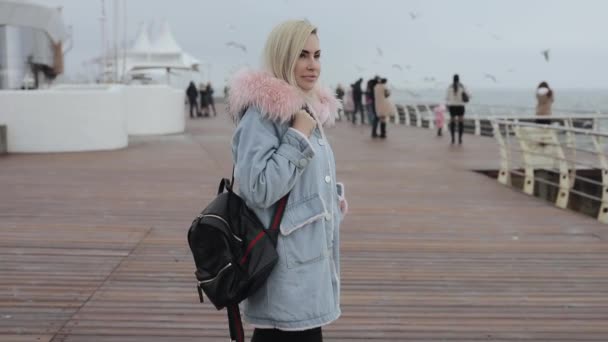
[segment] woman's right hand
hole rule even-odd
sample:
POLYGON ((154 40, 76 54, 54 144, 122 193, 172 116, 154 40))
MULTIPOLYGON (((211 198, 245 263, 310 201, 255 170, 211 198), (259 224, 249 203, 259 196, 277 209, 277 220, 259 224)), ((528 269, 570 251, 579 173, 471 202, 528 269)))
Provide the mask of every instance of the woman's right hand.
POLYGON ((312 132, 316 126, 316 121, 312 115, 307 112, 303 109, 302 109, 295 113, 292 125, 293 128, 299 131, 308 137, 312 134, 312 132))

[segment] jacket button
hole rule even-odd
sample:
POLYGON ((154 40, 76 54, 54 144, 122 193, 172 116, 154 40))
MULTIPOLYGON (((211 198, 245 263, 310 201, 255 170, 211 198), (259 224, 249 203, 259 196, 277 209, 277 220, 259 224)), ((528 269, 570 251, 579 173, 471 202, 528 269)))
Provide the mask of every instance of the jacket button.
POLYGON ((325 141, 323 139, 319 138, 318 141, 319 145, 323 146, 325 145, 325 141))
POLYGON ((326 221, 330 221, 332 218, 331 214, 330 213, 326 213, 325 215, 325 219, 326 221))
POLYGON ((330 176, 326 176, 325 178, 325 182, 328 183, 332 182, 331 181, 331 177, 330 176))
POLYGON ((304 158, 303 158, 299 160, 299 166, 303 168, 304 166, 305 168, 308 163, 308 160, 304 158))

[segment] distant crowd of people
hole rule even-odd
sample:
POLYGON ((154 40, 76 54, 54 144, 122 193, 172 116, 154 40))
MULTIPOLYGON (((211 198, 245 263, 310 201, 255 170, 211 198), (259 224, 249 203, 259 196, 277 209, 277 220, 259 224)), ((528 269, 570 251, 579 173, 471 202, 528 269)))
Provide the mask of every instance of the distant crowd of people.
POLYGON ((206 84, 200 83, 198 89, 193 81, 191 82, 186 90, 186 94, 190 108, 189 112, 190 114, 190 118, 210 117, 210 109, 215 117, 217 114, 213 96, 214 90, 210 82, 206 84))
MULTIPOLYGON (((387 138, 386 124, 389 118, 397 114, 396 106, 390 99, 390 92, 387 86, 387 79, 377 76, 367 81, 365 92, 362 88, 363 79, 360 78, 345 89, 339 84, 336 89, 336 96, 343 104, 343 112, 338 112, 338 118, 342 119, 342 114, 354 124, 360 123, 364 124, 368 123, 372 126, 371 138, 387 138)), ((452 78, 452 82, 446 91, 445 102, 433 106, 434 121, 437 131, 437 135, 442 137, 446 111, 451 116, 448 125, 451 138, 451 144, 462 144, 462 138, 464 130, 464 118, 466 110, 466 104, 471 100, 471 92, 461 83, 459 74, 455 74, 452 78)), ((538 86, 536 96, 537 100, 536 113, 539 117, 551 115, 551 109, 554 98, 553 90, 549 86, 547 82, 541 82, 538 86)), ((551 119, 537 119, 535 123, 544 124, 551 124, 551 119)))
POLYGON ((371 124, 371 137, 385 139, 387 136, 387 122, 390 117, 395 116, 397 112, 396 107, 390 99, 391 94, 387 84, 388 80, 379 76, 376 76, 367 82, 365 92, 362 88, 363 79, 359 78, 345 91, 340 84, 335 91, 338 99, 343 102, 344 113, 347 119, 356 125, 358 113, 360 115, 360 123, 365 124, 367 122, 371 124))

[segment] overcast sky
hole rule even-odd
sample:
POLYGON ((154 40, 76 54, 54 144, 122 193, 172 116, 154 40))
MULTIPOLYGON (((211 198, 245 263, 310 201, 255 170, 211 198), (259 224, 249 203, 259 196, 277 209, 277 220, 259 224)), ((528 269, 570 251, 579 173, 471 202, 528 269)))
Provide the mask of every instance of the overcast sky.
MULTIPOLYGON (((221 86, 231 70, 243 65, 259 66, 261 52, 267 35, 275 24, 287 19, 306 18, 318 27, 322 53, 322 79, 325 84, 348 83, 361 76, 365 78, 374 74, 385 75, 394 86, 448 85, 453 73, 458 72, 465 84, 480 87, 530 87, 545 79, 556 88, 608 88, 608 0, 317 0, 127 0, 128 38, 133 39, 141 22, 169 23, 177 41, 185 51, 210 64, 212 82, 221 86), (225 45, 229 40, 247 45, 247 52, 225 45), (546 62, 541 52, 550 48, 550 61, 546 62), (497 78, 495 82, 485 73, 497 78)), ((101 0, 36 0, 47 4, 64 6, 64 22, 74 28, 74 47, 67 57, 67 71, 72 74, 84 71, 82 63, 101 53, 101 0)), ((112 17, 114 0, 106 0, 107 15, 112 17)), ((110 26, 108 33, 114 34, 110 26)))

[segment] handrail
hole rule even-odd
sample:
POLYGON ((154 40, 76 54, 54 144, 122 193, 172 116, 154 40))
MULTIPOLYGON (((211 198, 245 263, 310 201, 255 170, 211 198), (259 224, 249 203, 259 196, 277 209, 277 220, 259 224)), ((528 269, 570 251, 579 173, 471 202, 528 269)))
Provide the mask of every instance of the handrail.
POLYGON ((575 113, 575 114, 566 115, 562 114, 555 114, 547 116, 532 115, 526 114, 497 115, 488 116, 484 118, 489 120, 493 119, 527 119, 534 120, 538 119, 547 120, 553 120, 555 121, 567 119, 608 119, 608 114, 579 114, 575 113))
MULTIPOLYGON (((597 219, 604 223, 608 223, 608 161, 602 140, 608 137, 608 133, 572 127, 569 122, 565 126, 540 124, 524 122, 514 119, 495 118, 490 120, 493 128, 493 132, 500 149, 500 166, 498 181, 505 185, 512 186, 511 175, 519 175, 524 177, 523 192, 533 196, 536 182, 558 189, 555 205, 561 208, 567 208, 572 194, 600 203, 597 219), (601 182, 582 175, 576 173, 587 168, 595 169, 600 171, 601 182), (536 175, 537 170, 541 170, 558 174, 559 182, 553 182, 536 175), (588 187, 575 188, 575 185, 584 183, 597 187, 601 187, 601 195, 585 192, 588 187), (586 139, 576 139, 577 135, 586 139), (595 164, 590 157, 595 156, 595 164), (577 154, 578 150, 586 153, 577 154), (519 160, 513 157, 519 155, 519 160)), ((571 116, 567 121, 573 121, 571 116)))
POLYGON ((492 120, 500 124, 514 124, 518 126, 525 127, 540 128, 545 129, 549 129, 557 131, 566 132, 578 133, 580 134, 604 137, 608 137, 608 133, 600 132, 596 131, 577 128, 550 125, 521 122, 514 123, 514 122, 502 119, 496 119, 492 120))
MULTIPOLYGON (((496 113, 496 108, 504 108, 500 106, 481 105, 467 105, 467 113, 464 118, 465 126, 465 132, 480 136, 493 136, 490 121, 495 119, 514 120, 536 120, 540 119, 556 122, 564 122, 564 125, 573 126, 576 121, 583 120, 590 120, 592 130, 598 130, 600 126, 599 122, 603 120, 608 120, 608 114, 603 114, 599 112, 588 111, 587 113, 581 113, 581 111, 569 113, 554 110, 553 115, 547 116, 538 116, 533 113, 518 113, 522 107, 503 107, 510 110, 509 114, 503 113, 496 113)), ((396 104, 404 110, 399 112, 391 121, 395 124, 403 124, 407 126, 426 127, 430 129, 435 129, 434 115, 433 108, 438 104, 435 102, 410 102, 396 104)), ((449 117, 444 120, 444 128, 447 129, 449 121, 449 117)), ((445 116, 450 115, 446 112, 445 116)))

